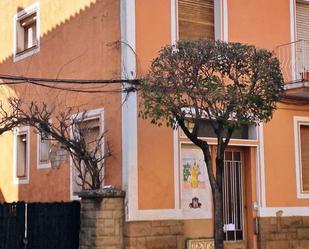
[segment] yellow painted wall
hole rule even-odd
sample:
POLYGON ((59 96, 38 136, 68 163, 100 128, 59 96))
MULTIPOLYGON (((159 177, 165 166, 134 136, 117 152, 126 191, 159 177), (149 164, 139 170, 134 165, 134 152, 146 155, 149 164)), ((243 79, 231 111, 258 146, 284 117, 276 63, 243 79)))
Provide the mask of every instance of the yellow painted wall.
MULTIPOLYGON (((16 185, 13 185, 13 170, 9 169, 8 165, 13 165, 13 156, 12 152, 13 146, 12 132, 9 132, 2 135, 0 141, 0 159, 1 157, 0 164, 0 202, 7 201, 18 200, 19 193, 16 185)), ((14 92, 11 91, 11 89, 5 86, 0 86, 0 102, 3 103, 3 107, 6 108, 7 104, 7 97, 14 96, 14 92)))

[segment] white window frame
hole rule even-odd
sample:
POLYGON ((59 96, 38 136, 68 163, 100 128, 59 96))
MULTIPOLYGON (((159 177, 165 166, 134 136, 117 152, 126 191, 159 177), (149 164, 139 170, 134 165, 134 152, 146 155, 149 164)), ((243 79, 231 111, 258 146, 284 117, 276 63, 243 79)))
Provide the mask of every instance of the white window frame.
POLYGON ((19 127, 13 130, 13 183, 16 184, 29 184, 30 178, 30 128, 27 126, 23 127, 19 127), (17 177, 16 173, 17 167, 17 137, 21 135, 26 135, 27 147, 26 146, 27 151, 26 170, 26 177, 17 177))
POLYGON ((39 2, 36 2, 14 15, 13 20, 13 62, 16 62, 33 55, 34 54, 39 52, 40 50, 40 13, 39 2), (35 12, 36 14, 36 38, 37 44, 33 48, 23 52, 19 53, 17 53, 17 23, 21 20, 30 15, 34 14, 35 12))
POLYGON ((51 161, 49 158, 49 161, 44 163, 40 162, 40 151, 41 137, 41 133, 38 133, 37 136, 37 168, 40 169, 44 169, 51 168, 51 161))
POLYGON ((302 171, 301 152, 301 148, 300 131, 300 127, 301 125, 305 125, 309 126, 309 117, 299 116, 294 116, 294 139, 295 159, 295 165, 296 177, 297 197, 299 199, 309 199, 309 191, 305 191, 303 190, 302 181, 302 171))
MULTIPOLYGON (((71 116, 72 119, 82 119, 82 117, 84 121, 94 119, 99 118, 100 132, 100 136, 103 134, 104 130, 104 108, 97 108, 99 109, 94 109, 83 112, 78 113, 71 116)), ((70 196, 71 200, 79 200, 80 198, 76 195, 73 194, 73 180, 74 182, 73 175, 73 162, 71 156, 70 158, 70 196)), ((102 149, 101 147, 102 154, 104 154, 104 145, 105 143, 104 138, 101 145, 102 149)), ((105 168, 104 167, 102 171, 103 177, 105 174, 105 168)), ((104 184, 104 179, 102 184, 103 186, 104 184)), ((73 130, 70 132, 74 132, 73 130)))

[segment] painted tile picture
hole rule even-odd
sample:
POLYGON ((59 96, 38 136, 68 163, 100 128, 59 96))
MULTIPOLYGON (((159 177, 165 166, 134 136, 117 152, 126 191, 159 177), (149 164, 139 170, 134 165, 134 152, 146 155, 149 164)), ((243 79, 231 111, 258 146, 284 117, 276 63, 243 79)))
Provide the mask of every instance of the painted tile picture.
POLYGON ((182 150, 181 175, 182 182, 181 183, 181 202, 182 208, 184 213, 187 213, 187 216, 195 216, 197 213, 206 217, 211 217, 212 201, 210 184, 209 183, 206 167, 202 154, 200 150, 194 146, 190 145, 182 145, 182 150))

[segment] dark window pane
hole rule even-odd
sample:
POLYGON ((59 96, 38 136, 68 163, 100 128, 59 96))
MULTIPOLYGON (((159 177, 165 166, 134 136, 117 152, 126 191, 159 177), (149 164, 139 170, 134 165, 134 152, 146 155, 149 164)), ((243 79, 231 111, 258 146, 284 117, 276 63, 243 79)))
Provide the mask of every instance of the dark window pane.
POLYGON ((236 161, 240 161, 240 152, 233 152, 233 160, 236 161))
POLYGON ((225 151, 225 160, 232 161, 232 152, 227 151, 226 153, 225 151))
MULTIPOLYGON (((216 135, 211 125, 209 120, 202 120, 201 122, 200 120, 200 125, 198 135, 200 137, 216 137, 216 135)), ((235 130, 232 136, 232 138, 237 139, 248 139, 248 126, 243 126, 240 128, 235 130)), ((227 134, 227 130, 223 133, 227 134)))

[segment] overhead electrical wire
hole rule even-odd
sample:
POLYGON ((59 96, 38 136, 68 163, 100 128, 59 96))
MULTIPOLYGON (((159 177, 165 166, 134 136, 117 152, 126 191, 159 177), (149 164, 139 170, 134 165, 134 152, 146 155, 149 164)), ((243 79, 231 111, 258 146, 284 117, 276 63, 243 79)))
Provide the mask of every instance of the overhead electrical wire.
POLYGON ((4 80, 0 84, 1 85, 11 85, 26 84, 30 84, 38 86, 60 90, 75 92, 88 93, 107 93, 111 94, 122 93, 127 93, 137 91, 136 87, 140 80, 138 79, 122 79, 100 80, 95 80, 73 79, 59 79, 43 78, 29 77, 9 75, 0 74, 0 79, 4 80), (119 84, 119 83, 123 85, 128 84, 129 86, 118 89, 101 90, 99 89, 108 86, 106 85, 115 84, 119 84), (95 84, 100 86, 92 86, 75 88, 69 87, 71 88, 65 87, 64 88, 63 84, 86 85, 91 85, 95 84), (56 84, 60 84, 63 86, 56 86, 56 84))
POLYGON ((23 81, 31 81, 40 82, 55 83, 74 84, 107 84, 126 83, 136 85, 139 83, 140 79, 121 79, 101 80, 94 80, 74 79, 56 79, 46 78, 26 77, 20 76, 8 75, 0 74, 0 79, 6 80, 23 81))
POLYGON ((67 88, 61 87, 44 84, 36 82, 29 81, 29 83, 35 85, 44 87, 49 88, 60 90, 70 91, 75 92, 92 93, 117 93, 133 91, 133 90, 134 89, 130 88, 115 90, 89 90, 85 89, 67 88))

